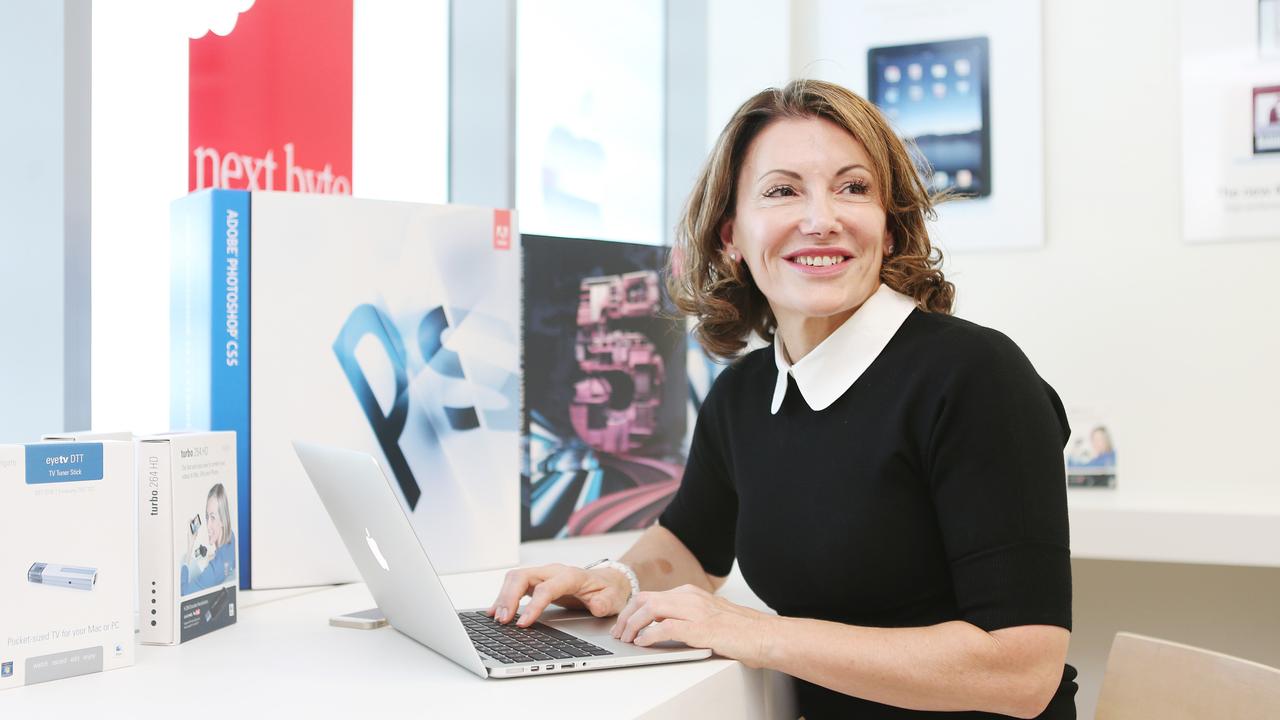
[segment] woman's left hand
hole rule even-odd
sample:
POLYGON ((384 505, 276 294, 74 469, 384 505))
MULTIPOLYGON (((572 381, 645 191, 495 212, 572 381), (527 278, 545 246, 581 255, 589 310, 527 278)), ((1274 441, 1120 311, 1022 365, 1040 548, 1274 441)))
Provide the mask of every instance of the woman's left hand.
POLYGON ((641 592, 631 599, 619 615, 613 629, 613 637, 645 647, 663 641, 677 641, 693 647, 708 648, 721 656, 738 660, 752 667, 764 666, 775 616, 740 606, 693 585, 685 585, 672 590, 661 592, 641 592))

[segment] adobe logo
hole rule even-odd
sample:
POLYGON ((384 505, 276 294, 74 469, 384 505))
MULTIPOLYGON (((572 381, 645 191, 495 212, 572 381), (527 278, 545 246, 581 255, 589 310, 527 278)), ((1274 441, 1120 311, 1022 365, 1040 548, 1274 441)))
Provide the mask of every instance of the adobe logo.
POLYGON ((496 209, 494 212, 493 225, 493 248, 499 250, 509 250, 511 247, 512 236, 511 221, 511 211, 507 209, 496 209))

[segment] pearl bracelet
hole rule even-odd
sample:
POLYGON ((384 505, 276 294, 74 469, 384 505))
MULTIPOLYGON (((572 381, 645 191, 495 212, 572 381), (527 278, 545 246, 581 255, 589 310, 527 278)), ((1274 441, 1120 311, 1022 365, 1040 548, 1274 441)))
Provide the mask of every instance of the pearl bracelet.
POLYGON ((627 565, 623 563, 611 560, 606 558, 596 561, 585 566, 587 570, 599 567, 606 567, 619 571, 625 575, 630 585, 631 593, 623 602, 629 602, 631 598, 635 597, 640 591, 638 579, 634 571, 627 565))

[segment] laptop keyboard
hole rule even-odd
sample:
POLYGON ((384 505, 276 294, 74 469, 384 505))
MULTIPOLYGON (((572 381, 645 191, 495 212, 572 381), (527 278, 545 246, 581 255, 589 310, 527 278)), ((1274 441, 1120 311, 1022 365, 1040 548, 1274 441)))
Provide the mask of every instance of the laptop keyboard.
POLYGON ((613 653, 588 642, 540 623, 527 628, 516 627, 514 623, 503 625, 486 615, 482 611, 459 613, 460 619, 477 650, 485 657, 504 663, 513 664, 606 656, 613 653))

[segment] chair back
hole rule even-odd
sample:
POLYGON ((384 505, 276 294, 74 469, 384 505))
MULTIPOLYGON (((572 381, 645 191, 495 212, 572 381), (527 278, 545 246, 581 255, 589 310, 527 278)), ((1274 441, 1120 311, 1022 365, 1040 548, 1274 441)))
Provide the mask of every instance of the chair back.
POLYGON ((1280 717, 1280 669, 1207 650, 1120 631, 1113 641, 1094 720, 1275 720, 1280 717))

